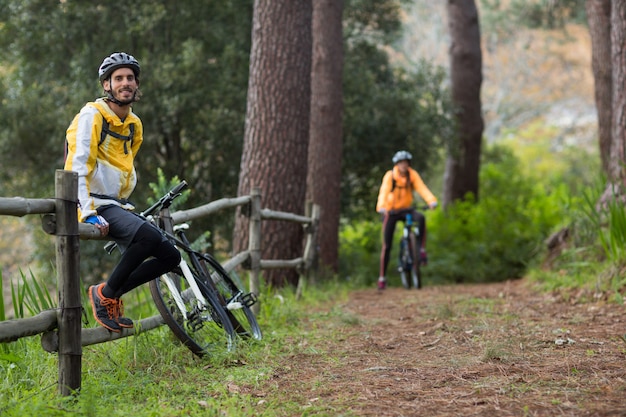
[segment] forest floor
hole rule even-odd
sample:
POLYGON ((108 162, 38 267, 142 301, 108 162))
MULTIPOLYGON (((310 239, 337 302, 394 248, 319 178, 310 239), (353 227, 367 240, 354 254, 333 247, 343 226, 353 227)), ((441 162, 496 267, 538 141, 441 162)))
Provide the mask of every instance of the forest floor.
POLYGON ((275 390, 302 403, 304 415, 318 415, 320 407, 330 415, 391 416, 626 416, 626 343, 622 337, 626 331, 626 307, 606 301, 606 295, 585 293, 555 294, 535 291, 525 279, 492 284, 427 287, 418 291, 392 287, 380 293, 377 289, 354 291, 345 303, 328 305, 321 308, 329 315, 340 316, 340 320, 310 319, 311 332, 318 335, 314 346, 288 357, 271 382, 275 390))

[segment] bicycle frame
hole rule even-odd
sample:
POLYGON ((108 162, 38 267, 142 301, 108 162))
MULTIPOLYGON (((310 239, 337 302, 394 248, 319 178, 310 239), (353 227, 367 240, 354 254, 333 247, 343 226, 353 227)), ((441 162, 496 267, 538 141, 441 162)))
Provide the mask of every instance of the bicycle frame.
MULTIPOLYGON (((165 231, 162 231, 182 253, 187 253, 197 271, 201 271, 211 278, 213 284, 218 285, 223 278, 217 274, 212 274, 203 268, 199 261, 200 258, 210 262, 214 261, 206 254, 203 254, 196 251, 191 248, 182 233, 180 239, 165 231)), ((251 293, 245 294, 241 290, 229 300, 225 300, 226 303, 225 308, 230 311, 252 306, 256 301, 256 297, 251 293)), ((201 296, 200 290, 196 283, 191 270, 185 259, 181 257, 181 262, 180 266, 186 279, 194 281, 193 283, 189 282, 191 289, 198 300, 202 299, 206 303, 205 298, 199 298, 198 293, 201 296)), ((185 223, 174 226, 174 233, 180 233, 189 228, 188 224, 185 223)), ((187 295, 189 289, 184 292, 180 295, 187 295)), ((217 293, 217 289, 212 289, 217 293)))
MULTIPOLYGON (((210 263, 217 263, 217 261, 207 254, 198 252, 191 248, 184 233, 189 227, 187 223, 183 223, 178 225, 174 226, 174 233, 180 234, 180 239, 163 230, 163 232, 177 247, 188 255, 194 267, 197 271, 201 271, 207 276, 211 278, 212 283, 216 286, 220 284, 224 280, 222 276, 217 273, 212 273, 203 266, 200 260, 206 261, 210 263)), ((224 299, 226 309, 230 311, 242 309, 244 307, 251 307, 257 300, 255 295, 251 293, 245 293, 239 289, 230 299, 224 299)), ((215 292, 219 293, 218 289, 214 288, 215 292)), ((186 265, 187 269, 190 266, 186 265)))
POLYGON ((184 303, 184 297, 189 295, 187 291, 191 290, 198 303, 198 308, 205 309, 209 304, 201 292, 199 287, 187 263, 183 258, 179 265, 184 277, 188 283, 190 288, 181 293, 179 291, 177 286, 167 274, 162 275, 161 278, 168 287, 173 296, 175 302, 179 310, 185 319, 186 321, 189 318, 187 309, 184 303))
POLYGON ((411 283, 408 278, 411 277, 413 287, 417 289, 421 289, 422 281, 417 242, 421 232, 411 215, 410 209, 404 214, 402 234, 400 239, 399 252, 399 265, 398 269, 400 273, 403 286, 407 289, 411 289, 411 283))

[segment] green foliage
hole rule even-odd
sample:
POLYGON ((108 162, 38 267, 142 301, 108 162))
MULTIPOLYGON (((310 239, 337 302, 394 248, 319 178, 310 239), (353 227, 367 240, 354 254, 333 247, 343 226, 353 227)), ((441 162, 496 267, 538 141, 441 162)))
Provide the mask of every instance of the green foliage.
MULTIPOLYGON (((147 201, 148 206, 154 204, 159 198, 163 196, 182 181, 177 175, 168 180, 165 176, 162 168, 157 168, 157 182, 148 184, 154 195, 153 197, 149 197, 147 201)), ((173 211, 186 202, 190 196, 191 190, 187 189, 181 192, 181 195, 174 200, 170 208, 173 211)))
POLYGON ((591 193, 585 193, 586 208, 585 213, 587 217, 593 224, 597 232, 601 246, 608 261, 617 267, 626 266, 626 212, 622 198, 614 193, 608 201, 602 205, 598 205, 598 199, 594 197, 591 193))
POLYGON ((568 145, 564 134, 560 128, 548 125, 542 120, 536 120, 519 129, 503 129, 502 134, 503 138, 499 142, 512 150, 520 160, 524 175, 536 178, 549 187, 565 184, 570 191, 572 195, 581 195, 587 187, 595 185, 597 174, 601 170, 597 147, 590 144, 576 145, 568 145), (585 146, 585 151, 581 153, 581 146, 585 146))
MULTIPOLYGON (((155 196, 147 199, 149 205, 153 204, 162 196, 182 181, 178 176, 175 176, 169 180, 167 180, 162 169, 160 167, 157 171, 157 183, 150 183, 149 185, 155 196)), ((192 248, 201 252, 205 251, 212 246, 212 233, 208 230, 201 231, 203 230, 189 230, 187 233, 188 237, 192 240, 192 248)), ((192 190, 186 188, 179 197, 175 199, 170 208, 172 212, 180 208, 189 198, 192 190)))
POLYGON ((544 268, 532 270, 528 276, 544 289, 550 291, 561 291, 564 297, 570 296, 567 291, 572 289, 598 292, 606 290, 615 291, 616 297, 624 286, 621 275, 621 269, 624 264, 623 251, 618 244, 624 237, 623 223, 624 215, 616 201, 610 201, 608 205, 603 207, 597 204, 606 186, 606 178, 599 178, 592 184, 581 187, 580 197, 571 197, 566 206, 568 214, 567 233, 565 240, 556 251, 548 256, 544 268))
POLYGON ((43 280, 38 279, 31 273, 29 280, 20 269, 20 279, 16 287, 11 281, 11 293, 13 306, 16 318, 25 318, 27 311, 31 317, 45 310, 56 308, 58 304, 53 298, 48 288, 43 280))
POLYGON ((339 275, 355 285, 365 285, 373 283, 378 278, 381 244, 381 221, 357 221, 355 220, 341 225, 339 239, 339 275))
MULTIPOLYGON (((36 278, 31 271, 28 279, 20 269, 20 280, 15 285, 12 280, 10 285, 14 318, 18 319, 36 315, 44 310, 53 309, 57 307, 58 303, 53 297, 44 280, 36 278)), ((0 347, 0 362, 7 361, 12 368, 20 359, 12 353, 11 348, 15 344, 2 344, 0 347)), ((4 297, 0 296, 0 322, 8 319, 7 314, 4 297)), ((2 274, 0 270, 0 295, 4 295, 3 280, 2 274)))
POLYGON ((554 229, 566 220, 563 204, 567 191, 564 187, 548 190, 534 179, 523 175, 519 161, 507 150, 495 148, 492 152, 494 160, 483 160, 480 174, 481 198, 477 203, 470 199, 454 204, 445 211, 434 212, 430 215, 428 225, 428 245, 433 261, 428 264, 428 273, 445 282, 480 282, 497 281, 521 277, 538 254, 542 252, 543 242, 554 229))
POLYGON ((556 29, 563 28, 569 23, 586 24, 585 0, 562 0, 558 1, 548 0, 513 0, 509 1, 495 0, 481 0, 480 3, 482 7, 481 24, 491 27, 499 28, 502 33, 507 31, 512 34, 511 27, 517 25, 533 28, 556 29))
POLYGON ((409 2, 405 0, 379 1, 375 0, 345 0, 343 17, 344 23, 344 37, 350 40, 367 40, 373 44, 390 44, 394 42, 401 33, 401 4, 409 2))

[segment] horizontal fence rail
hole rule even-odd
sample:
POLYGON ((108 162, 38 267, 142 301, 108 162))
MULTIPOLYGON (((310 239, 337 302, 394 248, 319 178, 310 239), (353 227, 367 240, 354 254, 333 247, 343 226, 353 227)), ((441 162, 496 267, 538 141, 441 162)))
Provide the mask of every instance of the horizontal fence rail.
MULTIPOLYGON (((56 195, 54 199, 30 199, 19 197, 0 197, 0 215, 17 216, 40 214, 42 227, 45 232, 56 237, 57 282, 59 290, 59 308, 43 311, 33 317, 0 321, 0 343, 12 342, 24 337, 42 334, 41 343, 44 350, 59 353, 59 392, 63 395, 68 395, 80 388, 82 346, 102 343, 145 332, 161 326, 164 322, 160 315, 139 320, 134 328, 122 329, 122 333, 113 333, 102 327, 81 329, 81 315, 83 311, 81 303, 79 269, 79 239, 109 240, 101 237, 98 229, 94 225, 77 222, 77 176, 76 172, 57 170, 55 178, 56 195)), ((261 208, 259 188, 254 188, 249 196, 221 199, 190 209, 170 213, 172 224, 179 224, 210 215, 218 211, 249 205, 249 242, 248 249, 233 256, 222 264, 226 271, 230 272, 240 265, 249 270, 249 291, 259 294, 260 271, 264 269, 293 268, 300 273, 297 294, 301 294, 304 282, 314 271, 316 252, 317 225, 320 213, 319 206, 311 205, 311 217, 261 208), (277 220, 301 223, 307 235, 303 256, 298 258, 285 260, 261 260, 261 224, 262 220, 277 220)), ((258 313, 258 303, 253 306, 254 312, 258 313)))

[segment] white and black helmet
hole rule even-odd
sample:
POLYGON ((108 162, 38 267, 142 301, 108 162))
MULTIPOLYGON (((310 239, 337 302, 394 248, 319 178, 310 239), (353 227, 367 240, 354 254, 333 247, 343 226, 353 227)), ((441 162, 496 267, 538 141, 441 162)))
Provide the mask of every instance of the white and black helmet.
POLYGON ((116 52, 105 58, 100 66, 98 71, 100 83, 109 78, 112 72, 119 68, 129 68, 133 70, 136 78, 138 78, 140 74, 140 66, 137 60, 133 56, 123 52, 116 52))
POLYGON ((394 165, 403 160, 411 161, 412 157, 412 156, 409 152, 402 150, 397 152, 396 152, 392 159, 394 165))

